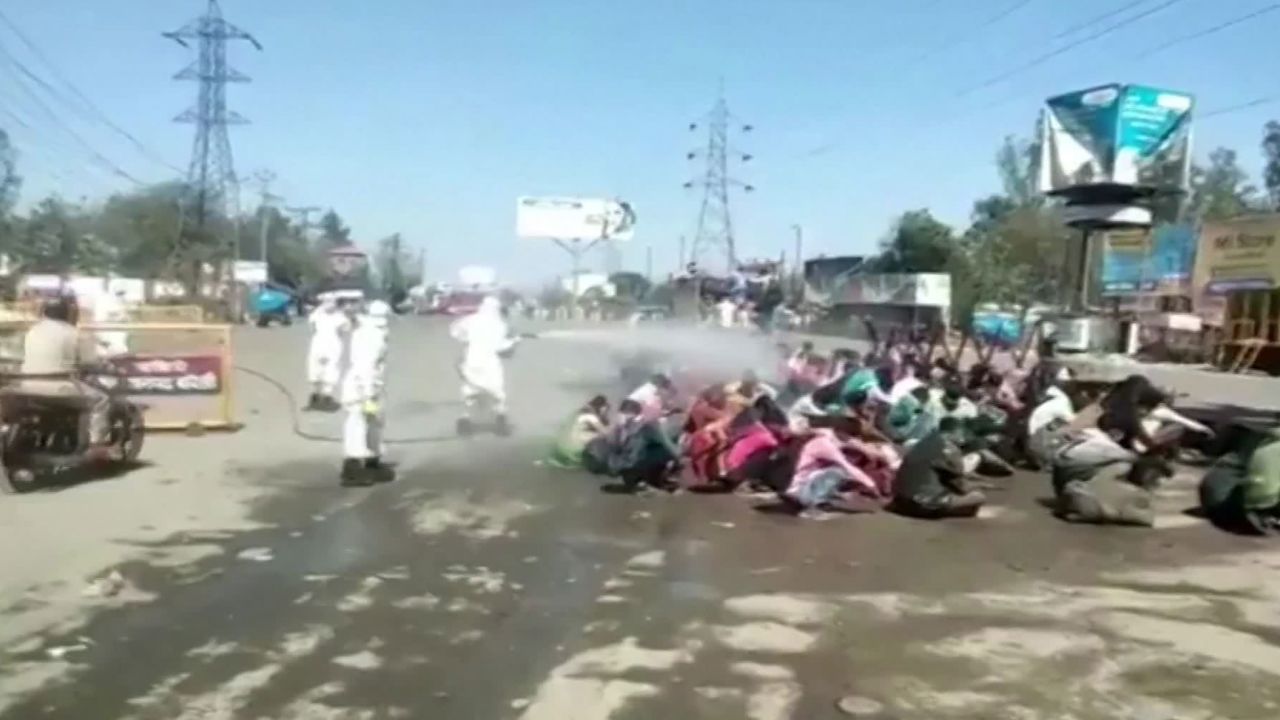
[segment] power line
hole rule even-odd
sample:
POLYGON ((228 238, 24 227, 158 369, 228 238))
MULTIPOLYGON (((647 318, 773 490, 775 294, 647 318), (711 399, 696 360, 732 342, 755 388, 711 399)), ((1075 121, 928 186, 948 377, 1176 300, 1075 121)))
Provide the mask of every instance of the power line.
POLYGON ((1216 109, 1199 115, 1200 120, 1207 119, 1220 116, 1227 115, 1265 105, 1280 102, 1280 93, 1263 96, 1241 103, 1216 109))
POLYGON ((1061 40, 1082 30, 1087 29, 1138 6, 1149 2, 1149 0, 1134 0, 1119 7, 1103 13, 1081 22, 1066 29, 1053 36, 1053 40, 1061 40))
POLYGON ((910 64, 917 63, 935 56, 940 53, 952 49, 973 39, 976 35, 1000 22, 1036 0, 1018 0, 1011 5, 997 12, 973 27, 959 32, 940 44, 931 48, 915 58, 910 64))
MULTIPOLYGON (((60 70, 28 35, 10 18, 0 9, 0 22, 7 26, 10 30, 49 71, 79 102, 82 110, 86 110, 100 123, 127 140, 145 157, 155 163, 181 174, 182 169, 166 161, 132 134, 118 125, 75 85, 60 70)), ((75 104, 60 97, 59 91, 41 79, 35 78, 54 97, 60 99, 69 107, 75 108, 75 104)), ((87 117, 83 112, 80 117, 87 117)))
POLYGON ((117 176, 139 185, 145 184, 107 158, 64 122, 57 112, 52 109, 22 78, 26 77, 40 85, 40 80, 27 66, 10 53, 4 45, 0 43, 0 56, 18 71, 16 87, 48 118, 49 122, 74 140, 94 160, 117 176))
POLYGON ((1209 36, 1269 13, 1280 10, 1280 3, 1274 3, 1242 16, 1227 20, 1203 30, 1178 37, 1144 50, 1134 57, 1135 60, 1144 59, 1170 48, 1205 37, 1209 36))
POLYGON ((1099 39, 1171 7, 1184 0, 1166 0, 1159 4, 1142 12, 1106 26, 1084 37, 1036 57, 1021 65, 991 77, 982 82, 964 89, 957 93, 957 96, 963 97, 979 90, 985 89, 1030 70, 1072 50, 1099 39))

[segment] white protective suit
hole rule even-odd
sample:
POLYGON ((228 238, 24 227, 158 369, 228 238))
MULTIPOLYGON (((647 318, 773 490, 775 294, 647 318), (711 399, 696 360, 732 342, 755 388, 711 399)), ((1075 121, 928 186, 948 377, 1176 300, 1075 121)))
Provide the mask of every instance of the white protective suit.
POLYGON ((342 386, 342 402, 346 411, 343 435, 344 455, 345 459, 368 460, 382 457, 384 450, 385 413, 383 407, 385 392, 385 367, 388 344, 389 305, 380 301, 374 301, 359 318, 350 338, 348 369, 342 386))
POLYGON ((322 303, 309 317, 309 322, 312 332, 308 356, 308 381, 312 386, 313 392, 328 397, 335 397, 341 376, 341 366, 345 337, 351 330, 349 319, 332 298, 326 298, 322 303))
POLYGON ((510 351, 516 343, 516 339, 511 337, 509 328, 502 315, 500 301, 492 296, 483 299, 477 312, 454 322, 450 330, 452 337, 465 345, 464 355, 459 368, 463 383, 462 396, 469 415, 486 399, 491 402, 493 411, 499 415, 505 415, 507 409, 502 355, 510 351))
MULTIPOLYGON (((96 299, 93 304, 93 320, 95 324, 122 324, 128 322, 128 309, 120 293, 106 293, 96 299)), ((97 332, 95 338, 99 357, 110 357, 128 354, 128 332, 112 330, 97 332)))

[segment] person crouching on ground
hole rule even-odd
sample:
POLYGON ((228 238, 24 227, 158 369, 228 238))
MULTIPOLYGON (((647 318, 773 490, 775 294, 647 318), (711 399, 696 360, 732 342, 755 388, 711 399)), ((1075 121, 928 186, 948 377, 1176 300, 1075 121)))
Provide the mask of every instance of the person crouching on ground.
POLYGON ((670 377, 664 374, 659 373, 651 376, 650 380, 636 388, 627 398, 634 401, 641 407, 643 418, 647 421, 659 423, 671 415, 678 411, 678 393, 674 384, 670 377))
POLYGON ((351 336, 349 352, 349 367, 343 386, 343 405, 347 412, 343 433, 344 459, 341 475, 342 484, 346 486, 364 486, 391 479, 391 469, 383 464, 385 419, 383 404, 385 393, 385 369, 388 346, 388 330, 390 307, 383 301, 373 301, 358 318, 356 327, 351 336))
POLYGON ((1199 491, 1202 509, 1206 517, 1218 527, 1234 532, 1259 535, 1280 535, 1280 429, 1271 428, 1256 448, 1235 462, 1222 461, 1207 472, 1201 483, 1199 491))
POLYGON ((617 419, 607 434, 592 442, 587 452, 594 456, 590 461, 607 474, 619 478, 622 482, 621 491, 633 493, 649 488, 671 489, 670 475, 677 467, 680 457, 680 451, 656 421, 646 419, 641 404, 628 398, 620 403, 617 419))
POLYGON ((961 422, 953 417, 944 417, 939 421, 937 429, 916 443, 907 453, 895 475, 893 502, 889 505, 892 511, 906 516, 923 519, 961 518, 975 517, 985 502, 983 493, 969 487, 965 479, 977 466, 977 456, 963 454, 957 441, 961 422))
POLYGON ((603 395, 597 395, 579 410, 564 429, 552 451, 549 462, 557 467, 566 468, 583 468, 587 462, 585 452, 589 444, 608 430, 610 409, 608 400, 603 395))
POLYGON ((879 501, 881 497, 875 480, 849 460, 842 450, 841 443, 849 438, 855 429, 852 419, 842 418, 833 421, 833 427, 818 430, 801 446, 791 481, 782 497, 801 511, 802 516, 811 516, 824 508, 849 511, 858 511, 858 495, 879 501))

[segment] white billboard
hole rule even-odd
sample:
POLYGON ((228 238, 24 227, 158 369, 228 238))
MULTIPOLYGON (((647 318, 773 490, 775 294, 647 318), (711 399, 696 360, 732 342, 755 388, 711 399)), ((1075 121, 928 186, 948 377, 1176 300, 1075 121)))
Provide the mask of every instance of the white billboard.
POLYGON ((846 276, 838 289, 832 295, 831 302, 838 304, 858 304, 951 307, 951 276, 946 273, 915 273, 911 274, 855 274, 846 276))
POLYGON ((518 237, 532 239, 576 240, 629 240, 633 237, 636 214, 629 204, 619 200, 561 197, 521 197, 517 199, 516 232, 518 237))
POLYGON ((237 282, 248 284, 259 284, 268 282, 268 266, 266 262, 262 261, 237 260, 233 266, 234 278, 237 282))

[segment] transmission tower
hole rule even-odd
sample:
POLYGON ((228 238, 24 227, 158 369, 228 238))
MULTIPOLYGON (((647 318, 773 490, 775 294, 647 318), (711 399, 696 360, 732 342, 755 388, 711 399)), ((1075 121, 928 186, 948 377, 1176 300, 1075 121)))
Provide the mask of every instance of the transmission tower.
POLYGON ((704 159, 705 165, 702 175, 684 184, 686 189, 701 188, 703 195, 691 251, 687 259, 690 263, 699 263, 705 254, 712 252, 723 253, 728 270, 734 270, 737 262, 734 232, 730 208, 730 189, 739 189, 749 193, 755 190, 754 186, 735 179, 730 172, 730 164, 751 161, 754 156, 737 150, 730 141, 732 132, 750 133, 753 129, 752 125, 739 123, 729 110, 722 92, 712 109, 703 121, 690 123, 689 132, 697 132, 705 126, 707 138, 705 148, 688 152, 686 156, 688 160, 704 159))
POLYGON ((238 183, 227 129, 229 125, 244 124, 248 121, 237 113, 228 110, 226 103, 226 84, 249 82, 249 77, 227 64, 227 41, 245 40, 261 51, 262 45, 249 33, 224 20, 218 0, 209 0, 204 14, 175 31, 162 34, 184 47, 191 47, 188 41, 194 41, 198 52, 197 59, 173 77, 178 80, 199 82, 197 104, 175 118, 176 122, 195 124, 196 130, 184 191, 182 211, 182 229, 179 236, 179 251, 187 250, 192 234, 208 237, 213 232, 212 221, 222 219, 229 221, 233 230, 227 242, 234 255, 239 248, 235 229, 239 212, 238 183))

